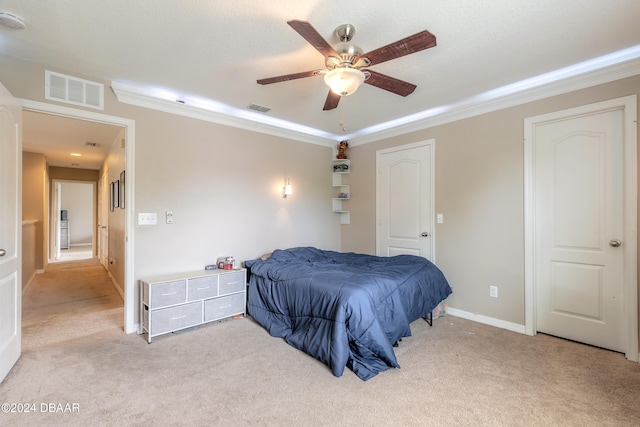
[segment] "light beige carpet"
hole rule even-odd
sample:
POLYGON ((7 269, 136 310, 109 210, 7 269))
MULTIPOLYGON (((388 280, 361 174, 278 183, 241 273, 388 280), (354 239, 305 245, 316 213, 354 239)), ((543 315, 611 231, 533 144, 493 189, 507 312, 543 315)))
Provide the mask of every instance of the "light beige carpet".
POLYGON ((531 337, 448 316, 437 319, 432 329, 423 320, 412 323, 413 337, 405 338, 396 350, 401 369, 387 371, 364 383, 348 370, 338 379, 325 366, 269 334, 249 318, 211 324, 183 333, 158 337, 148 345, 144 336, 124 334, 122 301, 98 265, 88 265, 78 264, 63 271, 58 267, 38 277, 24 297, 23 355, 0 387, 0 402, 35 404, 36 413, 0 413, 0 425, 79 425, 316 426, 635 426, 640 425, 640 365, 626 360, 623 355, 543 335, 531 337), (79 412, 51 413, 51 402, 55 408, 77 408, 79 412))

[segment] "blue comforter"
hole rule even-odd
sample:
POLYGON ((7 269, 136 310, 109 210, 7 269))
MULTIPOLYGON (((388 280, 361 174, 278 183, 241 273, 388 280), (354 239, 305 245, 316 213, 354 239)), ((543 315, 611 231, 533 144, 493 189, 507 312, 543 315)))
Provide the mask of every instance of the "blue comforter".
POLYGON ((361 254, 326 251, 310 247, 302 247, 276 251, 266 260, 248 260, 245 264, 249 271, 248 313, 273 336, 284 338, 290 345, 307 353, 329 366, 335 376, 341 376, 346 365, 360 378, 366 380, 389 368, 399 368, 392 346, 398 340, 411 334, 410 323, 428 314, 452 292, 442 272, 433 264, 424 258, 408 255, 381 257, 361 254))

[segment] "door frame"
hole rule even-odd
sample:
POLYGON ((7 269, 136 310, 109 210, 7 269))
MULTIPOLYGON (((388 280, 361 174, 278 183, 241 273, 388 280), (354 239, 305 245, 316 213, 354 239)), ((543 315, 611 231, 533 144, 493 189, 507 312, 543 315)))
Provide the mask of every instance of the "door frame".
POLYGON ((58 183, 62 188, 62 184, 68 183, 75 184, 86 184, 92 186, 92 240, 91 245, 92 249, 92 259, 97 255, 97 209, 98 187, 96 182, 92 181, 73 180, 63 179, 54 179, 52 180, 55 196, 49 206, 50 216, 50 227, 54 228, 50 234, 55 240, 54 243, 54 254, 49 253, 48 257, 50 262, 59 260, 60 249, 59 245, 60 241, 59 225, 60 217, 59 213, 60 209, 60 198, 62 195, 61 187, 59 198, 57 193, 58 189, 58 183))
POLYGON ((430 237, 430 249, 431 257, 430 261, 435 264, 436 263, 435 242, 435 152, 435 138, 426 140, 382 149, 376 151, 376 241, 376 254, 380 255, 381 251, 380 244, 380 229, 379 225, 380 217, 380 193, 379 195, 380 185, 379 181, 380 175, 379 171, 380 163, 380 156, 385 154, 417 148, 417 147, 428 146, 431 151, 430 174, 430 200, 429 200, 431 212, 430 237))
POLYGON ((639 362, 638 334, 637 230, 637 125, 636 121, 637 107, 637 95, 632 95, 619 98, 526 118, 524 120, 524 207, 525 233, 524 237, 525 269, 525 334, 536 335, 535 242, 535 213, 536 201, 534 195, 534 126, 551 121, 587 114, 615 110, 622 110, 623 118, 624 184, 623 195, 624 199, 623 250, 623 279, 624 305, 626 313, 627 336, 626 359, 639 362))
POLYGON ((132 191, 125 191, 125 244, 124 323, 124 333, 136 333, 138 329, 138 323, 135 314, 136 288, 134 278, 134 259, 135 247, 134 243, 135 193, 135 120, 89 111, 24 99, 17 98, 23 109, 36 112, 120 126, 125 128, 125 168, 128 186, 132 191))

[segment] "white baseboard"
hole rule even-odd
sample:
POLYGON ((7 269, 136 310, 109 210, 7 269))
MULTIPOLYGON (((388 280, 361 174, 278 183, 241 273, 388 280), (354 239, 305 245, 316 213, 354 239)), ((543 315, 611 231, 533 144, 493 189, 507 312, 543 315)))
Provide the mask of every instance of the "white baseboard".
POLYGON ((120 295, 124 302, 125 299, 124 294, 122 290, 115 279, 111 273, 112 272, 107 271, 108 275, 111 279, 111 280, 117 291, 120 295))
POLYGON ((506 321, 472 313, 450 307, 446 309, 446 314, 453 316, 462 318, 484 324, 504 329, 523 334, 525 334, 525 327, 526 326, 506 321))
POLYGON ((141 334, 143 333, 142 326, 140 323, 136 323, 135 325, 134 323, 134 329, 126 331, 124 332, 128 334, 134 333, 141 334))

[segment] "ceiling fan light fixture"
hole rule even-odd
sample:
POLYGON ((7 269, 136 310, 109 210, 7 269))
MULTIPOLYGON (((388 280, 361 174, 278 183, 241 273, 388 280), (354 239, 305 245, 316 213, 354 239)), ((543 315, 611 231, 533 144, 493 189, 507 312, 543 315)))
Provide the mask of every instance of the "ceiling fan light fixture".
POLYGON ((331 91, 340 96, 347 96, 356 92, 356 91, 365 80, 365 76, 362 71, 352 68, 336 68, 325 74, 324 79, 325 83, 330 87, 331 91))

